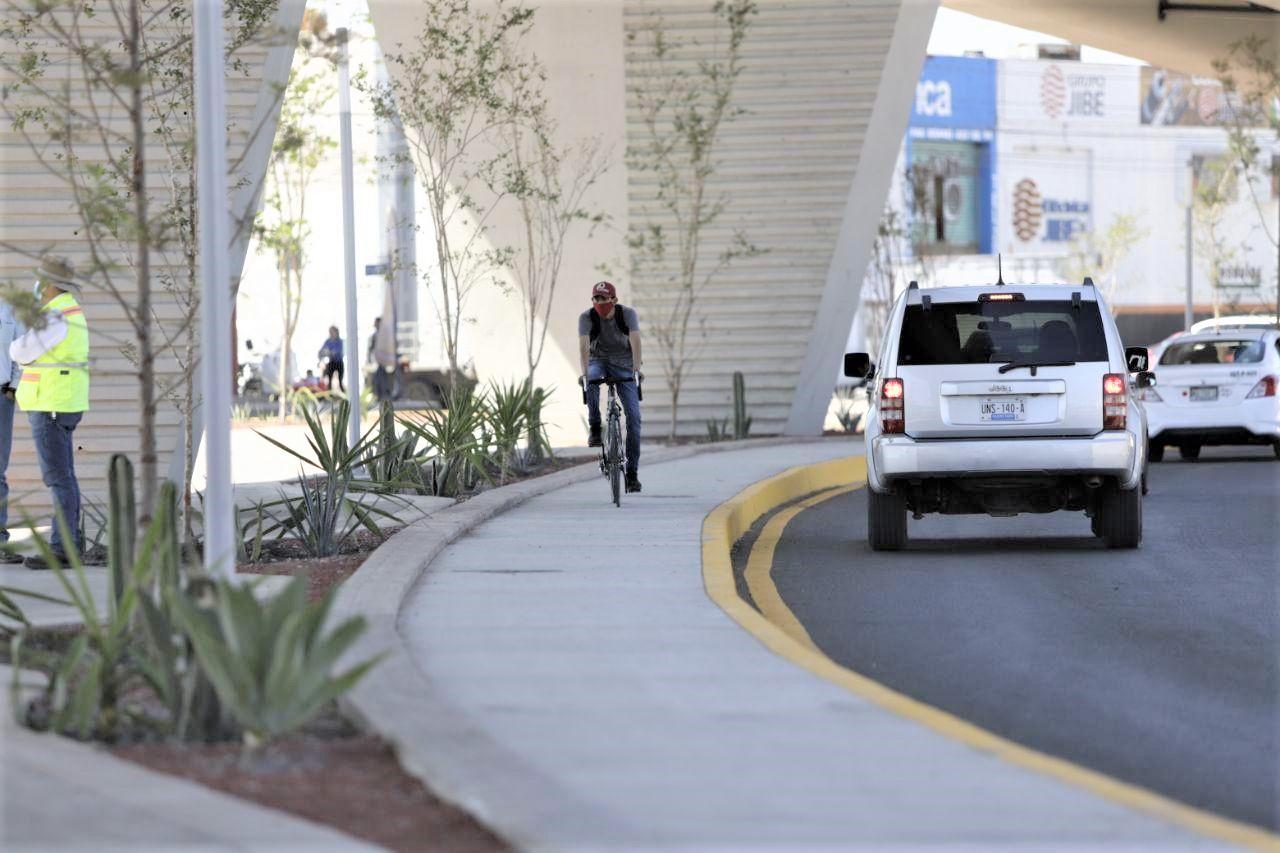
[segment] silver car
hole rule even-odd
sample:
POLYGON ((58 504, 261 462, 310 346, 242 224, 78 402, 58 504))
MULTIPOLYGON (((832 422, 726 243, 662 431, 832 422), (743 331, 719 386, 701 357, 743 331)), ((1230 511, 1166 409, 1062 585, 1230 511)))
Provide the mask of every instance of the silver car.
POLYGON ((879 367, 864 352, 845 355, 845 373, 874 380, 865 433, 868 478, 868 539, 873 550, 900 549, 907 541, 907 512, 918 518, 930 513, 1010 516, 1025 512, 1082 511, 1091 519, 1093 532, 1110 547, 1137 548, 1142 537, 1142 489, 1146 459, 1145 413, 1130 393, 1130 372, 1136 389, 1154 386, 1145 348, 1125 349, 1103 298, 1087 277, 1082 285, 1010 285, 947 287, 923 290, 913 285, 897 300, 888 322, 879 367))

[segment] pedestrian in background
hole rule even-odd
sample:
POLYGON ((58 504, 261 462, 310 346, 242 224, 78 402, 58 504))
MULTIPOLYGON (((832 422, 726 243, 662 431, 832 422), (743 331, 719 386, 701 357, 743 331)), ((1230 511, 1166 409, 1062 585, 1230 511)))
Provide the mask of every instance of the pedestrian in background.
POLYGON ((323 377, 326 381, 328 390, 333 391, 333 378, 336 373, 340 390, 345 393, 344 374, 344 345, 339 333, 338 327, 332 325, 329 329, 329 336, 324 342, 319 352, 319 359, 325 363, 323 377))
MULTIPOLYGON (((75 297, 80 291, 72 264, 66 258, 46 256, 37 270, 33 291, 42 304, 45 327, 29 329, 9 345, 9 356, 22 366, 15 402, 28 416, 44 482, 52 492, 55 509, 49 548, 59 561, 65 562, 68 547, 81 554, 82 546, 80 523, 81 496, 75 472, 73 434, 89 405, 89 338, 87 320, 75 297), (73 541, 64 541, 63 526, 73 541)), ((38 554, 24 559, 28 569, 47 569, 50 565, 38 554)))
MULTIPOLYGON (((7 479, 7 469, 11 453, 16 391, 21 373, 19 365, 9 357, 10 344, 25 331, 15 317, 11 306, 0 299, 0 379, 4 381, 0 385, 0 546, 9 540, 9 533, 7 524, 9 511, 8 503, 9 487, 7 479)), ((22 556, 9 550, 0 550, 0 563, 13 564, 24 562, 22 556)))

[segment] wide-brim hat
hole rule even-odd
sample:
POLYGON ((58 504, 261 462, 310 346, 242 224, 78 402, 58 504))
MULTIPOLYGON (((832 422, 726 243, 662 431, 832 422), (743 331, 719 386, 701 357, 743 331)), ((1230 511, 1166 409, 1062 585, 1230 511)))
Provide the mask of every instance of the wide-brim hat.
POLYGON ((82 288, 76 277, 76 271, 70 260, 62 256, 46 255, 41 260, 40 266, 35 269, 34 273, 39 281, 52 283, 65 290, 72 290, 79 292, 82 288))

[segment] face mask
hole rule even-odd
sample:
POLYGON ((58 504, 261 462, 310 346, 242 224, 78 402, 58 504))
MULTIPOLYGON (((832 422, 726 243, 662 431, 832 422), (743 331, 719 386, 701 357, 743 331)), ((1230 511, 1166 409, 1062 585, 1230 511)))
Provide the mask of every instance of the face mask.
POLYGON ((593 304, 593 308, 601 318, 605 318, 613 309, 613 302, 597 302, 593 304))

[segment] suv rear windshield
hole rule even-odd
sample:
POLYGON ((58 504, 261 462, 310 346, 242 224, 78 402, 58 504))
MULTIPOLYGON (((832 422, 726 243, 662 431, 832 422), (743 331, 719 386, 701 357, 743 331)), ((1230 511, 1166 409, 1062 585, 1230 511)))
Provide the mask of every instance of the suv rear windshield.
POLYGON ((1224 340, 1198 341, 1171 344, 1159 360, 1161 365, 1225 364, 1234 363, 1257 363, 1263 360, 1265 353, 1265 344, 1262 339, 1248 340, 1224 340))
POLYGON ((907 306, 899 344, 898 361, 900 365, 971 364, 1017 362, 1099 362, 1108 360, 1108 349, 1097 302, 1085 301, 1074 307, 1070 301, 935 303, 928 312, 918 305, 907 306))

